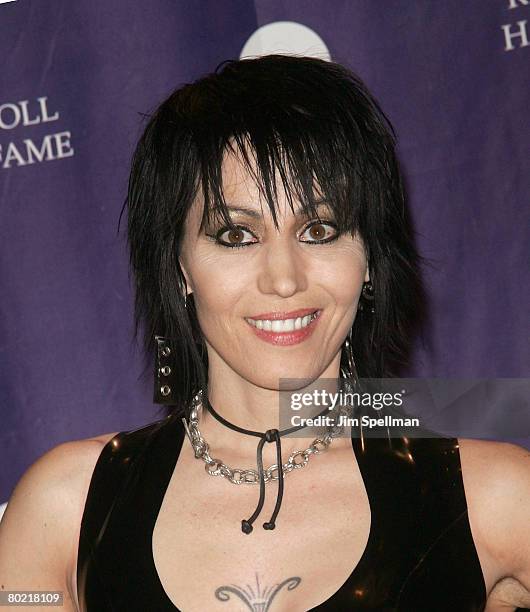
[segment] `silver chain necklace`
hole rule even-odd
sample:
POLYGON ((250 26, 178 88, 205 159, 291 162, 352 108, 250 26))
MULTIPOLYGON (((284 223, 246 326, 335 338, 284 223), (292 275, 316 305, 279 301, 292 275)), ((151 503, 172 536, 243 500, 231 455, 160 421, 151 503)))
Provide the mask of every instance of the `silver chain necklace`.
MULTIPOLYGON (((203 407, 202 400, 202 390, 193 399, 189 423, 182 417, 186 433, 194 450, 195 458, 205 461, 205 471, 212 476, 220 476, 225 478, 235 485, 245 484, 259 484, 259 474, 255 469, 230 468, 221 460, 210 456, 208 443, 203 438, 198 426, 203 407)), ((344 429, 344 425, 326 425, 327 433, 322 437, 318 437, 304 450, 296 450, 291 453, 286 463, 282 465, 283 476, 294 470, 304 468, 312 454, 316 455, 326 451, 335 437, 342 433, 344 429)), ((265 483, 279 479, 278 465, 274 464, 263 470, 265 483)), ((340 405, 329 412, 338 416, 350 413, 351 407, 347 405, 340 405)))

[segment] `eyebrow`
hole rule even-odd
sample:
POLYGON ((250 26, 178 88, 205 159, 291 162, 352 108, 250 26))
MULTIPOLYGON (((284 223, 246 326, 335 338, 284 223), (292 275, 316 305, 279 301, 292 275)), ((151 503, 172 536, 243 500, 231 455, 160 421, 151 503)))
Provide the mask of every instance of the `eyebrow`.
MULTIPOLYGON (((240 213, 240 214, 256 219, 261 219, 262 213, 254 209, 241 206, 232 206, 228 205, 226 209, 230 212, 240 213)), ((324 200, 316 200, 315 205, 316 208, 329 208, 329 203, 324 200)), ((299 217, 305 215, 304 211, 301 209, 294 214, 299 217)))

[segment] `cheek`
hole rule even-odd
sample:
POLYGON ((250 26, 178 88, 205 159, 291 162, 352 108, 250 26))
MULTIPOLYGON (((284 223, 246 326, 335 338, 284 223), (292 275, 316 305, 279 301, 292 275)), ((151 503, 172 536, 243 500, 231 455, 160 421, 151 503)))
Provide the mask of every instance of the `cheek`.
POLYGON ((207 259, 196 261, 191 271, 193 282, 194 297, 197 314, 201 327, 210 328, 219 320, 221 325, 229 321, 227 314, 231 315, 248 287, 248 283, 243 274, 235 274, 229 266, 222 265, 212 257, 207 259))
POLYGON ((353 303, 357 303, 361 293, 366 270, 366 261, 363 254, 354 244, 338 252, 333 257, 323 258, 314 265, 312 271, 313 278, 331 294, 337 303, 349 308, 353 303))

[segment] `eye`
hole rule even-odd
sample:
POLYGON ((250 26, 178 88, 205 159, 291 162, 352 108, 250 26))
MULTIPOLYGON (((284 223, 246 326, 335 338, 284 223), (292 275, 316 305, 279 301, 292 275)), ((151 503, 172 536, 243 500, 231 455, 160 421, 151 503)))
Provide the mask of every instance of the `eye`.
POLYGON ((328 243, 338 238, 337 226, 331 222, 317 220, 310 223, 306 228, 302 234, 302 236, 307 233, 312 240, 302 240, 302 242, 306 242, 309 244, 317 244, 328 243), (331 233, 329 229, 329 228, 331 228, 331 233))
POLYGON ((245 232, 255 237, 251 231, 242 226, 236 226, 231 228, 226 227, 222 228, 213 236, 208 234, 207 235, 218 243, 229 248, 238 248, 252 245, 256 242, 242 242, 245 232), (224 239, 221 237, 226 234, 224 239))

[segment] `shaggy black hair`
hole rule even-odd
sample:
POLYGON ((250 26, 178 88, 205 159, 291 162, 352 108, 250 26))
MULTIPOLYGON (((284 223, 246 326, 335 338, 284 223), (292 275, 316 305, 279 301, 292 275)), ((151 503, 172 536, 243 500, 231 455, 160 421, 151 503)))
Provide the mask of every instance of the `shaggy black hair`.
POLYGON ((352 344, 359 377, 393 377, 407 360, 413 326, 422 319, 424 295, 419 272, 421 259, 415 248, 395 148, 396 139, 393 127, 359 77, 340 64, 307 57, 271 55, 253 59, 223 61, 213 73, 175 90, 152 114, 134 152, 127 199, 130 262, 135 281, 135 340, 140 326, 144 327, 143 349, 148 363, 153 359, 155 333, 178 339, 174 344, 178 381, 172 391, 176 410, 186 412, 189 401, 199 389, 206 388, 208 360, 191 295, 184 309, 185 280, 178 261, 186 216, 199 193, 205 203, 201 227, 213 211, 233 227, 224 199, 220 168, 227 150, 237 151, 255 179, 277 228, 277 190, 275 171, 280 176, 292 211, 294 199, 307 215, 315 216, 315 189, 330 205, 340 232, 358 232, 365 244, 375 296, 375 314, 359 313, 352 328, 352 344), (253 172, 249 152, 254 156, 257 172, 253 172))

